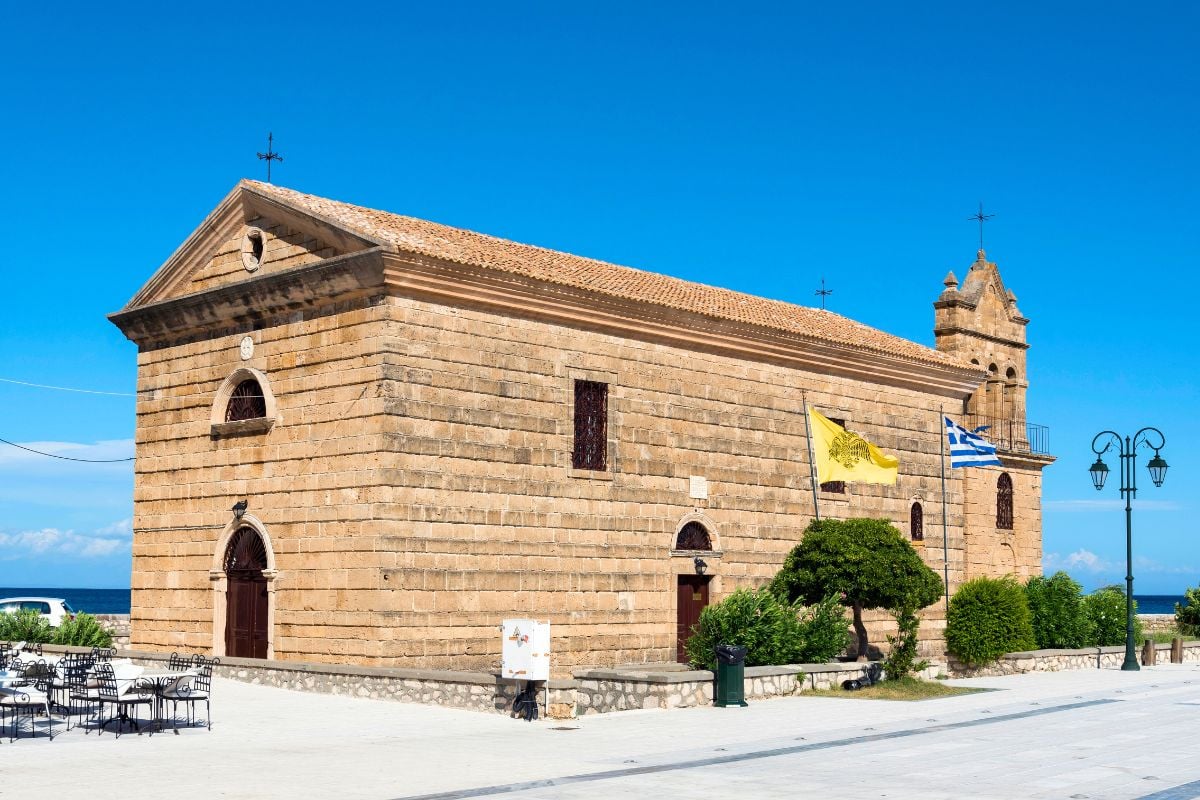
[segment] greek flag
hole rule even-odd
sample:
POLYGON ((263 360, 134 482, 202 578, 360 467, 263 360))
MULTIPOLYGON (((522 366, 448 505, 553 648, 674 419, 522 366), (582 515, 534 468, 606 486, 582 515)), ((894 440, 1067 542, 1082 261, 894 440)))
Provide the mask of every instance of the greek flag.
MULTIPOLYGON (((971 432, 954 422, 950 418, 945 417, 946 434, 948 439, 952 468, 997 465, 1002 465, 996 455, 996 446, 988 442, 975 432, 971 432)), ((977 431, 985 429, 980 427, 977 431)))

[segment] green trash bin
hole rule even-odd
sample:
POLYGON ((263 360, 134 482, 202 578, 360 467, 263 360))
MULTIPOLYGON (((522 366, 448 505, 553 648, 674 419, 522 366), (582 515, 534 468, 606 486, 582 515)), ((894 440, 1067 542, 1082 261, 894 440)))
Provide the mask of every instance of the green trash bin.
POLYGON ((747 648, 733 645, 719 645, 715 648, 717 663, 716 686, 714 705, 718 707, 747 707, 744 697, 744 665, 747 648))

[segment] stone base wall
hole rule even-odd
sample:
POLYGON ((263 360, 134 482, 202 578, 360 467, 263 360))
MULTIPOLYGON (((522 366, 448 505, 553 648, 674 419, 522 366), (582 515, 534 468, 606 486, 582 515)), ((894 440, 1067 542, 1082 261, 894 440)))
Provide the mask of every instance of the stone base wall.
POLYGON ((130 645, 130 614, 95 614, 94 616, 100 625, 112 633, 113 637, 113 647, 120 649, 127 649, 130 645))
POLYGON ((1142 627, 1144 633, 1161 632, 1176 632, 1177 628, 1174 614, 1137 614, 1138 619, 1141 623, 1142 627))
MULTIPOLYGON (((1094 647, 1070 650, 1045 650, 1010 653, 1003 656, 995 663, 979 667, 970 666, 951 659, 947 673, 952 677, 986 677, 1037 672, 1048 672, 1079 669, 1118 669, 1124 661, 1125 648, 1121 646, 1109 647, 1094 647)), ((1182 647, 1183 663, 1200 663, 1200 641, 1185 641, 1182 647)), ((1171 664, 1171 644, 1155 644, 1156 664, 1171 664)), ((1137 652, 1141 660, 1141 647, 1137 652)))

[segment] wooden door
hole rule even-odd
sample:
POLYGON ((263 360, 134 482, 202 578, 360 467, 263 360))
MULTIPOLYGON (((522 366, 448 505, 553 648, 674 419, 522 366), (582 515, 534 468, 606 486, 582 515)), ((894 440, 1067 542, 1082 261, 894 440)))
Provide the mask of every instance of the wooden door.
POLYGON ((701 611, 707 606, 709 597, 709 583, 712 577, 696 575, 679 575, 677 581, 677 662, 684 663, 688 661, 685 651, 685 644, 692 634, 692 629, 699 621, 701 611))
POLYGON ((268 601, 266 580, 259 574, 230 574, 227 597, 226 655, 234 657, 267 658, 267 609, 268 601))

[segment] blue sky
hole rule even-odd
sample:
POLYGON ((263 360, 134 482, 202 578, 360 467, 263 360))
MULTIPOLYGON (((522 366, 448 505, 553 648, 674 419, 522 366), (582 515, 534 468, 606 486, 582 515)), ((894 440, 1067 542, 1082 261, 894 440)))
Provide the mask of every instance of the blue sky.
MULTIPOLYGON (((1196 99, 1200 13, 1192 4, 1014 3, 991 9, 960 3, 834 8, 827 4, 604 4, 588 11, 552 4, 361 4, 279 5, 30 5, 8 10, 0 55, 5 113, 0 228, 9 297, 0 336, 0 378, 132 393, 136 351, 104 317, 121 306, 241 177, 263 177, 256 155, 271 130, 285 159, 274 174, 281 185, 807 305, 823 276, 834 291, 829 308, 910 339, 932 343, 932 302, 948 269, 961 275, 974 257, 977 229, 966 219, 981 199, 992 213, 986 245, 1031 322, 1029 421, 1048 425, 1057 462, 1045 475, 1045 545, 1049 567, 1065 567, 1090 589, 1123 576, 1124 524, 1115 486, 1098 495, 1086 477, 1092 435, 1109 426, 1126 433, 1151 423, 1165 431, 1171 472, 1162 490, 1140 477, 1142 503, 1134 517, 1137 591, 1172 593, 1200 582, 1200 540, 1192 533, 1198 433, 1191 278, 1197 268, 1200 113, 1196 99)), ((0 585, 128 586, 131 469, 50 461, 4 447, 0 452, 0 585)), ((65 393, 0 383, 0 438, 85 457, 119 457, 132 451, 133 403, 130 397, 65 393)))

